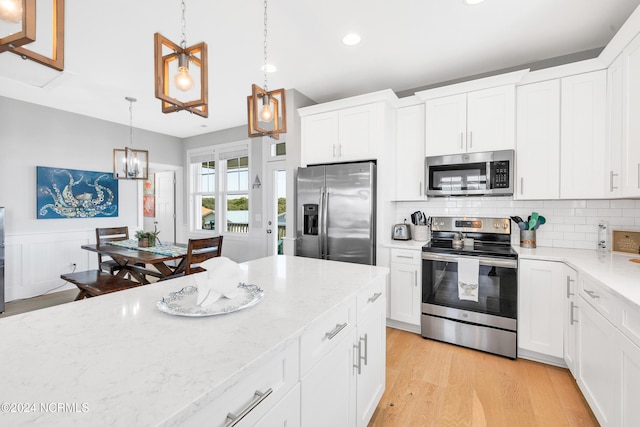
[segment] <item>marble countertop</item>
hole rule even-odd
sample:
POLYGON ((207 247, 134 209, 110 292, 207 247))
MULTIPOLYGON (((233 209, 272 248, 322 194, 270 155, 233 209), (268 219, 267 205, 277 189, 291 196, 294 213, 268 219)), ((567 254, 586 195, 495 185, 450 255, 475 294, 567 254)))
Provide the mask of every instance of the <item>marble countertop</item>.
POLYGON ((158 300, 172 292, 195 283, 192 275, 133 289, 0 319, 0 376, 2 384, 0 388, 0 425, 115 425, 122 426, 177 425, 203 405, 215 399, 239 375, 285 348, 326 312, 346 302, 375 277, 388 274, 388 268, 279 255, 240 264, 249 282, 265 289, 265 297, 255 306, 236 312, 217 316, 193 318, 168 315, 155 307, 158 300))
POLYGON ((640 309, 640 264, 628 261, 633 258, 638 259, 638 255, 615 253, 606 251, 602 252, 595 250, 571 249, 543 247, 532 249, 513 246, 519 255, 519 259, 537 259, 563 262, 607 286, 611 291, 640 309))

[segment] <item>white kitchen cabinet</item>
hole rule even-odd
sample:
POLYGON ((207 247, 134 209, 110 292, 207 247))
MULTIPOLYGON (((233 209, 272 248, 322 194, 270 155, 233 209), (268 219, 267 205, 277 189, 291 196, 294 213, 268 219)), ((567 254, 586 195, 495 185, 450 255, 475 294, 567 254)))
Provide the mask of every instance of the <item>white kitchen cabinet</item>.
POLYGON ((614 400, 616 403, 616 416, 615 425, 623 427, 634 427, 640 425, 640 406, 637 401, 640 395, 640 348, 622 333, 617 331, 616 334, 616 346, 615 377, 617 381, 615 388, 614 400))
POLYGON ((421 316, 421 254, 420 250, 399 249, 391 249, 391 272, 389 300, 389 318, 393 320, 416 326, 420 326, 421 316))
POLYGON ((607 116, 606 120, 607 136, 605 170, 605 197, 610 198, 621 197, 622 161, 622 146, 624 134, 623 129, 623 116, 625 109, 624 103, 625 103, 624 89, 623 56, 621 55, 607 68, 607 116))
POLYGON ((425 137, 426 141, 425 152, 427 156, 510 149, 515 148, 515 85, 504 85, 497 87, 439 98, 426 100, 426 106, 425 137))
POLYGON ((261 419, 256 423, 254 427, 297 427, 301 426, 300 407, 300 386, 299 383, 284 397, 261 419))
POLYGON ((397 111, 396 169, 396 200, 424 200, 426 196, 425 187, 425 108, 424 104, 401 107, 397 111))
MULTIPOLYGON (((577 339, 578 367, 577 371, 578 375, 577 380, 578 385, 594 414, 602 426, 615 426, 615 402, 616 364, 614 347, 615 341, 615 328, 589 303, 581 291, 579 299, 579 314, 577 339)), ((588 295, 587 299, 592 299, 588 295)))
POLYGON ((563 329, 564 315, 565 267, 563 263, 557 262, 524 259, 519 261, 518 273, 519 277, 518 310, 518 349, 532 351, 539 354, 562 359, 564 355, 563 341, 564 337, 563 329))
POLYGON ((384 278, 376 281, 358 294, 355 302, 339 308, 324 318, 301 337, 301 425, 306 426, 366 426, 370 419, 384 391, 385 385, 386 342, 385 327, 385 312, 386 300, 384 296, 384 278))
POLYGON ((383 133, 382 107, 381 103, 373 103, 305 116, 301 118, 302 136, 302 155, 304 164, 312 164, 376 159, 377 141, 383 133))
POLYGON ((515 198, 527 200, 539 199, 543 200, 558 199, 560 191, 560 81, 556 79, 538 83, 519 86, 517 90, 517 122, 516 151, 516 169, 517 173, 515 198))
POLYGON ((357 342, 354 346, 355 358, 354 372, 356 373, 356 413, 357 417, 356 426, 361 427, 367 426, 385 390, 386 340, 386 322, 384 290, 384 283, 380 282, 378 286, 374 286, 358 295, 358 309, 357 342))
POLYGON ((623 93, 626 98, 624 105, 626 109, 623 114, 622 167, 621 191, 624 197, 635 197, 640 196, 640 120, 637 119, 640 115, 640 34, 623 50, 623 93))
POLYGON ((564 311, 565 312, 564 327, 564 361, 575 379, 577 376, 577 357, 578 357, 576 344, 577 342, 577 316, 578 304, 577 289, 578 285, 577 281, 578 273, 570 267, 564 266, 565 286, 564 311))
POLYGON ((561 79, 561 133, 560 198, 565 199, 586 199, 603 198, 605 194, 606 161, 605 157, 606 135, 606 70, 602 70, 568 77, 561 79))

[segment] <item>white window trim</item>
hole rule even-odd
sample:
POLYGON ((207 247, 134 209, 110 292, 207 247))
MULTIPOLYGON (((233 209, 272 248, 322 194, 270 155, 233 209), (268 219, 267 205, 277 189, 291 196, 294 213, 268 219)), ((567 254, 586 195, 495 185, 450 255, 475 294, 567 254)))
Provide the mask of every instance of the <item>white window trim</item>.
POLYGON ((189 203, 188 212, 189 222, 188 226, 191 234, 199 234, 204 236, 217 235, 223 235, 231 237, 235 240, 247 240, 250 232, 244 233, 231 232, 224 229, 207 230, 199 228, 195 228, 197 217, 195 210, 195 199, 193 165, 192 159, 195 157, 210 155, 212 160, 216 162, 216 186, 214 195, 216 202, 216 206, 225 206, 225 209, 220 210, 216 209, 216 214, 215 216, 217 224, 226 224, 227 215, 226 204, 226 198, 227 194, 246 194, 249 199, 249 218, 251 218, 251 184, 250 173, 252 161, 249 143, 247 140, 221 144, 200 148, 187 150, 186 155, 187 168, 189 177, 188 184, 188 193, 189 203), (235 158, 236 156, 228 157, 228 153, 237 152, 238 156, 247 156, 249 164, 249 175, 247 191, 226 191, 226 167, 221 167, 221 162, 229 158, 235 158))

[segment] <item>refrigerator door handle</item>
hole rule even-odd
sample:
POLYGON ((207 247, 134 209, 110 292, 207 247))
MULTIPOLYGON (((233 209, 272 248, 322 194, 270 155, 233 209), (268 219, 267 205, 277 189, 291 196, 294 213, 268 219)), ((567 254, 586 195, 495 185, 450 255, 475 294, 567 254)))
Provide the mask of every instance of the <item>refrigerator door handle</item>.
POLYGON ((329 259, 328 246, 328 212, 329 192, 325 190, 323 191, 322 208, 322 229, 321 233, 322 247, 321 257, 324 259, 329 259))

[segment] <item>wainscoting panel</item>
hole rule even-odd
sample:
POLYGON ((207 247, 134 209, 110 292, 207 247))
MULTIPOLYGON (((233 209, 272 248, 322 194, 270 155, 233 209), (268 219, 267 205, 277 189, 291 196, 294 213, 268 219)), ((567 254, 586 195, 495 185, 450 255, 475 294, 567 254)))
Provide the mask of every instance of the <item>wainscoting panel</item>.
POLYGON ((29 298, 47 293, 54 290, 72 289, 76 287, 61 280, 59 275, 74 271, 74 262, 76 271, 80 271, 97 268, 97 254, 81 249, 81 245, 92 243, 95 239, 95 229, 83 231, 42 233, 38 234, 12 235, 6 237, 5 297, 6 301, 29 298))

